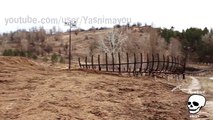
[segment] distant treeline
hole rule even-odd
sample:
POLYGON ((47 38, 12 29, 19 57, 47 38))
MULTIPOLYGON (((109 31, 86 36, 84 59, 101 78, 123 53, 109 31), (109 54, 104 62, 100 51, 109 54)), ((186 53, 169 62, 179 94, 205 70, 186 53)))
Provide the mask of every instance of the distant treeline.
POLYGON ((186 54, 188 54, 189 59, 195 60, 196 59, 201 62, 212 62, 213 60, 213 29, 209 30, 206 28, 203 29, 203 30, 199 28, 190 28, 182 31, 182 32, 172 30, 174 29, 172 28, 170 29, 162 29, 161 32, 161 36, 169 43, 172 37, 177 38, 181 41, 183 53, 186 54))
MULTIPOLYGON (((8 56, 6 55, 22 56, 34 58, 39 55, 43 56, 51 54, 53 54, 53 46, 44 41, 50 37, 54 40, 59 42, 62 38, 63 32, 55 27, 47 31, 42 27, 38 28, 34 27, 26 31, 25 29, 19 30, 12 32, 0 34, 0 46, 5 46, 5 44, 19 44, 16 46, 20 46, 21 50, 17 50, 7 49, 2 54, 8 56), (23 40, 27 40, 27 43, 24 43, 23 40)), ((209 30, 206 28, 202 29, 198 28, 189 28, 180 32, 181 31, 175 31, 173 26, 169 29, 165 28, 155 28, 160 31, 159 34, 163 38, 165 39, 166 43, 168 43, 169 44, 172 38, 176 38, 180 41, 182 48, 182 52, 183 56, 188 54, 189 59, 193 61, 202 62, 209 62, 213 61, 213 29, 209 30)), ((64 53, 64 55, 67 55, 68 46, 66 42, 60 45, 62 49, 58 50, 58 54, 64 53)), ((127 25, 124 27, 141 27, 141 23, 136 24, 131 25, 133 26, 127 25)), ((102 28, 98 29, 93 27, 88 31, 93 30, 99 30, 108 29, 106 28, 102 28)), ((119 25, 115 25, 114 28, 120 28, 123 26, 119 25)), ((80 29, 80 31, 85 31, 82 29, 80 29)))

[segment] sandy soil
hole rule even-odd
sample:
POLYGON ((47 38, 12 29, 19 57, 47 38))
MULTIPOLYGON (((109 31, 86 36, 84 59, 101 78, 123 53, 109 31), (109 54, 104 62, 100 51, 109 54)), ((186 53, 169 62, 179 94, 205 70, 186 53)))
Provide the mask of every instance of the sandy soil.
POLYGON ((147 77, 141 78, 131 78, 112 75, 100 74, 81 71, 80 70, 70 71, 63 70, 42 66, 38 63, 36 63, 25 58, 5 57, 0 57, 0 120, 7 120, 13 119, 24 120, 112 120, 116 119, 125 120, 185 120, 189 119, 189 116, 186 104, 188 95, 180 91, 171 91, 174 87, 174 86, 159 82, 147 77))

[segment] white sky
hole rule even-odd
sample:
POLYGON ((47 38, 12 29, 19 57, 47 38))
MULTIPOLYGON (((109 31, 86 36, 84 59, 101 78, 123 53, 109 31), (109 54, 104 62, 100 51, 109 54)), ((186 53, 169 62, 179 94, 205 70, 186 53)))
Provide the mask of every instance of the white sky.
MULTIPOLYGON (((62 23, 58 24, 25 24, 15 23, 6 25, 5 19, 10 18, 14 18, 21 17, 25 18, 28 16, 36 18, 58 18, 62 17, 64 18, 68 17, 75 18, 79 17, 82 18, 95 18, 93 17, 103 18, 103 16, 106 18, 131 18, 131 23, 141 22, 142 24, 146 23, 151 25, 152 23, 156 27, 165 27, 169 28, 173 26, 178 30, 185 29, 191 27, 197 27, 202 28, 206 27, 211 28, 213 27, 213 5, 211 0, 103 0, 65 0, 0 0, 0 32, 6 32, 20 28, 25 28, 27 29, 34 26, 44 26, 44 28, 52 28, 53 26, 57 26, 64 30, 69 28, 62 23)), ((99 24, 94 22, 90 23, 84 19, 80 24, 77 20, 78 27, 86 29, 94 26, 96 27, 107 26, 109 27, 114 25, 105 23, 99 24)))

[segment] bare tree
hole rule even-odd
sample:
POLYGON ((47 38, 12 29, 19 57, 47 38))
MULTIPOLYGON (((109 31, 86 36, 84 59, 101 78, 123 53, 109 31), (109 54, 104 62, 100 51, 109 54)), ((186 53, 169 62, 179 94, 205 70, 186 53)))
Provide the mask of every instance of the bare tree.
POLYGON ((202 37, 202 41, 203 41, 208 44, 211 45, 213 45, 213 30, 211 30, 210 33, 207 34, 202 37))
POLYGON ((175 56, 180 56, 181 54, 181 44, 179 40, 174 38, 172 38, 170 43, 169 46, 168 45, 170 55, 175 56))
POLYGON ((107 34, 104 38, 99 41, 99 50, 100 48, 102 52, 107 53, 113 53, 122 52, 122 47, 124 43, 128 38, 128 36, 124 33, 120 32, 119 29, 112 29, 112 31, 107 34))

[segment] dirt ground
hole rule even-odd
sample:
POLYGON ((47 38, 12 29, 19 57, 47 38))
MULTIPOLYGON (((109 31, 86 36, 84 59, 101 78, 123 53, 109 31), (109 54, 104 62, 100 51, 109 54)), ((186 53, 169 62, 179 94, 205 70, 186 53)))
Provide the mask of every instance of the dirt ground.
MULTIPOLYGON (((207 120, 205 119, 209 120, 208 119, 212 120, 213 118, 213 81, 209 79, 210 77, 211 75, 212 77, 212 72, 208 78, 208 76, 202 77, 204 76, 197 77, 195 78, 199 81, 200 87, 200 91, 205 93, 202 94, 206 97, 206 104, 204 108, 203 107, 203 111, 200 112, 199 116, 201 116, 201 118, 203 117, 203 119, 200 119, 198 120, 207 120)), ((198 89, 198 87, 195 88, 198 89)))
POLYGON ((8 120, 12 119, 25 120, 116 120, 185 120, 189 119, 188 110, 186 104, 189 95, 179 91, 170 91, 176 86, 169 85, 152 79, 148 77, 139 78, 125 77, 80 71, 81 70, 70 71, 42 66, 38 63, 32 61, 25 58, 13 57, 0 57, 0 120, 8 120))

